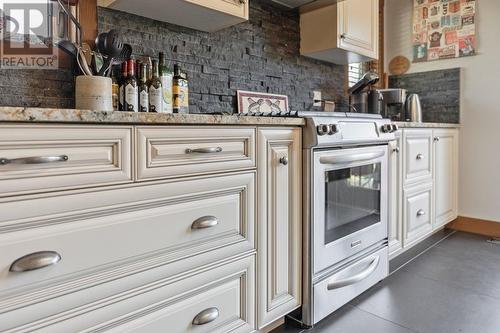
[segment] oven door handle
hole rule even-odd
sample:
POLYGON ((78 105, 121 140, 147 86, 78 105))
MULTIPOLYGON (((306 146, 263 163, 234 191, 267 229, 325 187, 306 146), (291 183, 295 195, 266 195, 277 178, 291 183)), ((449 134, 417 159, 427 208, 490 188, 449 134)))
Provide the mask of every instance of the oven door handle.
POLYGON ((343 279, 337 280, 333 279, 328 283, 327 288, 329 290, 337 289, 340 288, 357 283, 365 279, 371 275, 375 271, 379 264, 380 260, 380 256, 376 256, 366 269, 350 277, 343 279))
POLYGON ((366 153, 355 154, 336 156, 320 156, 320 164, 345 164, 355 162, 363 162, 375 159, 381 157, 385 155, 385 151, 378 152, 366 153))

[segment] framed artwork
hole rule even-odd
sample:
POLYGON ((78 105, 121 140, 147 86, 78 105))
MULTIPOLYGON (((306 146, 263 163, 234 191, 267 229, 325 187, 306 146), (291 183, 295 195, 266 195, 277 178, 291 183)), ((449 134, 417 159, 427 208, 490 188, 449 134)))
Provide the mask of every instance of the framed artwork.
POLYGON ((422 62, 436 60, 470 56, 475 55, 477 50, 476 21, 476 12, 477 0, 413 0, 413 19, 412 30, 413 62, 422 62))
POLYGON ((289 112, 288 100, 288 96, 282 95, 264 93, 245 91, 237 90, 238 113, 252 113, 256 112, 260 113, 283 112, 289 112))

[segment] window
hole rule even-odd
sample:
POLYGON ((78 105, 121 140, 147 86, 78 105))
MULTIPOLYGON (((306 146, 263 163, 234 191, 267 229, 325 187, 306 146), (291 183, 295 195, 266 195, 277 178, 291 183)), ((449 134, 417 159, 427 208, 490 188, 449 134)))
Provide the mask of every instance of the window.
POLYGON ((372 62, 356 63, 352 63, 348 65, 348 86, 351 87, 362 78, 365 73, 371 70, 377 72, 378 74, 378 62, 376 61, 370 61, 372 62))

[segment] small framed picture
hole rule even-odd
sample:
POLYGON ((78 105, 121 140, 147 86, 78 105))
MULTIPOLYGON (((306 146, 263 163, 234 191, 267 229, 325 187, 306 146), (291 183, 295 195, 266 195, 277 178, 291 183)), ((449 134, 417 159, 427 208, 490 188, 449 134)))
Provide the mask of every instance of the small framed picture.
POLYGON ((288 96, 282 95, 263 93, 246 91, 242 91, 238 90, 237 93, 238 109, 238 113, 260 113, 283 112, 289 112, 288 96))

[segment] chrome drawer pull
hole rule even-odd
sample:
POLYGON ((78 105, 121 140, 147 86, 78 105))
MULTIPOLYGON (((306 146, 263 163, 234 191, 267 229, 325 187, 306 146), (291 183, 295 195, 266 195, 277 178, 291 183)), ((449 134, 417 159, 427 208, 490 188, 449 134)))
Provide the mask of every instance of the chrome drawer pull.
POLYGON ((354 284, 363 280, 370 276, 376 269, 378 267, 380 260, 380 256, 376 256, 367 268, 359 273, 347 278, 339 280, 334 279, 327 284, 327 289, 330 290, 341 288, 350 285, 354 284))
POLYGON ((213 227, 217 225, 219 221, 218 220, 215 216, 204 216, 197 219, 192 223, 191 228, 192 229, 203 229, 213 227))
POLYGON ((421 209, 417 211, 417 217, 424 216, 426 214, 424 210, 421 209))
POLYGON ((418 154, 416 157, 417 160, 422 160, 424 157, 424 155, 422 154, 418 154))
POLYGON ((288 162, 288 157, 284 156, 279 159, 280 164, 284 165, 284 166, 288 165, 289 161, 288 162))
POLYGON ((53 251, 41 251, 26 255, 14 261, 10 267, 9 271, 14 272, 22 272, 34 270, 57 264, 62 258, 57 252, 53 251))
POLYGON ((189 148, 185 150, 186 154, 197 153, 218 153, 223 151, 222 147, 214 147, 210 148, 199 148, 191 149, 189 148))
POLYGON ((67 159, 69 159, 67 155, 61 155, 57 156, 40 156, 34 157, 16 158, 12 159, 4 158, 0 158, 0 165, 13 164, 40 164, 56 162, 64 162, 69 160, 67 159))
POLYGON ((193 325, 202 325, 207 324, 217 319, 219 315, 219 311, 216 307, 212 307, 204 310, 197 314, 194 318, 192 322, 193 325))

